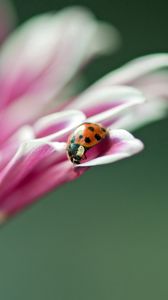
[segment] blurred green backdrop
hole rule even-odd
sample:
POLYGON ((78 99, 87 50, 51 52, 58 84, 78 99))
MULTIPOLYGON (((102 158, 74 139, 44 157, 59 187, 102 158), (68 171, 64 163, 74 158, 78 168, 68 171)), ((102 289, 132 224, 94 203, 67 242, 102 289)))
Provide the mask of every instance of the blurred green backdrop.
MULTIPOLYGON (((5 300, 56 300, 141 300, 168 300, 168 186, 167 182, 168 172, 168 119, 136 131, 136 135, 145 142, 146 148, 144 152, 130 159, 106 166, 94 168, 78 180, 62 187, 40 201, 0 230, 0 299, 5 300), (90 198, 85 196, 86 185, 90 192, 90 198)), ((137 56, 149 53, 168 50, 168 24, 167 19, 168 1, 105 0, 97 0, 66 1, 62 0, 33 0, 27 1, 15 0, 14 3, 18 12, 20 22, 36 14, 50 10, 57 10, 68 5, 81 4, 90 7, 98 17, 114 24, 121 32, 123 39, 122 48, 114 55, 96 60, 86 71, 87 78, 89 83, 125 62, 137 56)))

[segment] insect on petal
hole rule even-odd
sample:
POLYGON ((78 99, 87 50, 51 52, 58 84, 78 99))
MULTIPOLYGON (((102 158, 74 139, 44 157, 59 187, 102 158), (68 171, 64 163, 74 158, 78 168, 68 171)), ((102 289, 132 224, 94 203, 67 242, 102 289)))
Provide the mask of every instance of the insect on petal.
POLYGON ((143 149, 143 143, 139 140, 133 137, 133 135, 126 131, 121 129, 115 130, 110 130, 110 136, 111 144, 107 151, 105 152, 100 156, 85 163, 79 165, 76 167, 87 167, 106 164, 112 163, 122 159, 126 158, 135 154, 139 152, 143 149))

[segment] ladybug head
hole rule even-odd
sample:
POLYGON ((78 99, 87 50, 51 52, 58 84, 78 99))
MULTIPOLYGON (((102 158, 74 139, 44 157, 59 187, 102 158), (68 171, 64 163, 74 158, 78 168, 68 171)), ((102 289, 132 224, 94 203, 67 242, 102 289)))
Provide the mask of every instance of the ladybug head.
POLYGON ((75 164, 80 164, 80 160, 81 160, 85 152, 85 150, 84 146, 83 146, 79 144, 71 143, 68 147, 68 154, 69 156, 71 161, 75 164))

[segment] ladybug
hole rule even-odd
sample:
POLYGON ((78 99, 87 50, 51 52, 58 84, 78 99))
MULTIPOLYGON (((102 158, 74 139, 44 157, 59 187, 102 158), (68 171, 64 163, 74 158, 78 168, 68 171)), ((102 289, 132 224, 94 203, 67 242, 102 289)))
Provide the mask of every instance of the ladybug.
POLYGON ((108 136, 108 132, 106 128, 105 128, 100 124, 86 122, 78 126, 68 139, 67 146, 67 154, 72 163, 76 164, 80 164, 81 160, 83 160, 87 158, 86 156, 86 152, 91 148, 101 142, 104 138, 108 136))

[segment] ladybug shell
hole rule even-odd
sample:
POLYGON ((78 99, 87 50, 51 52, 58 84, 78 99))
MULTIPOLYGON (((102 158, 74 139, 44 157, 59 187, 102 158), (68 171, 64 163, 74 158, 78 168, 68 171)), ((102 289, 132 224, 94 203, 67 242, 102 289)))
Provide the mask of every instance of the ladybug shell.
POLYGON ((70 136, 68 140, 68 144, 72 143, 74 144, 78 144, 88 149, 94 146, 107 136, 108 132, 102 125, 93 123, 84 123, 82 124, 76 128, 72 135, 70 136))

